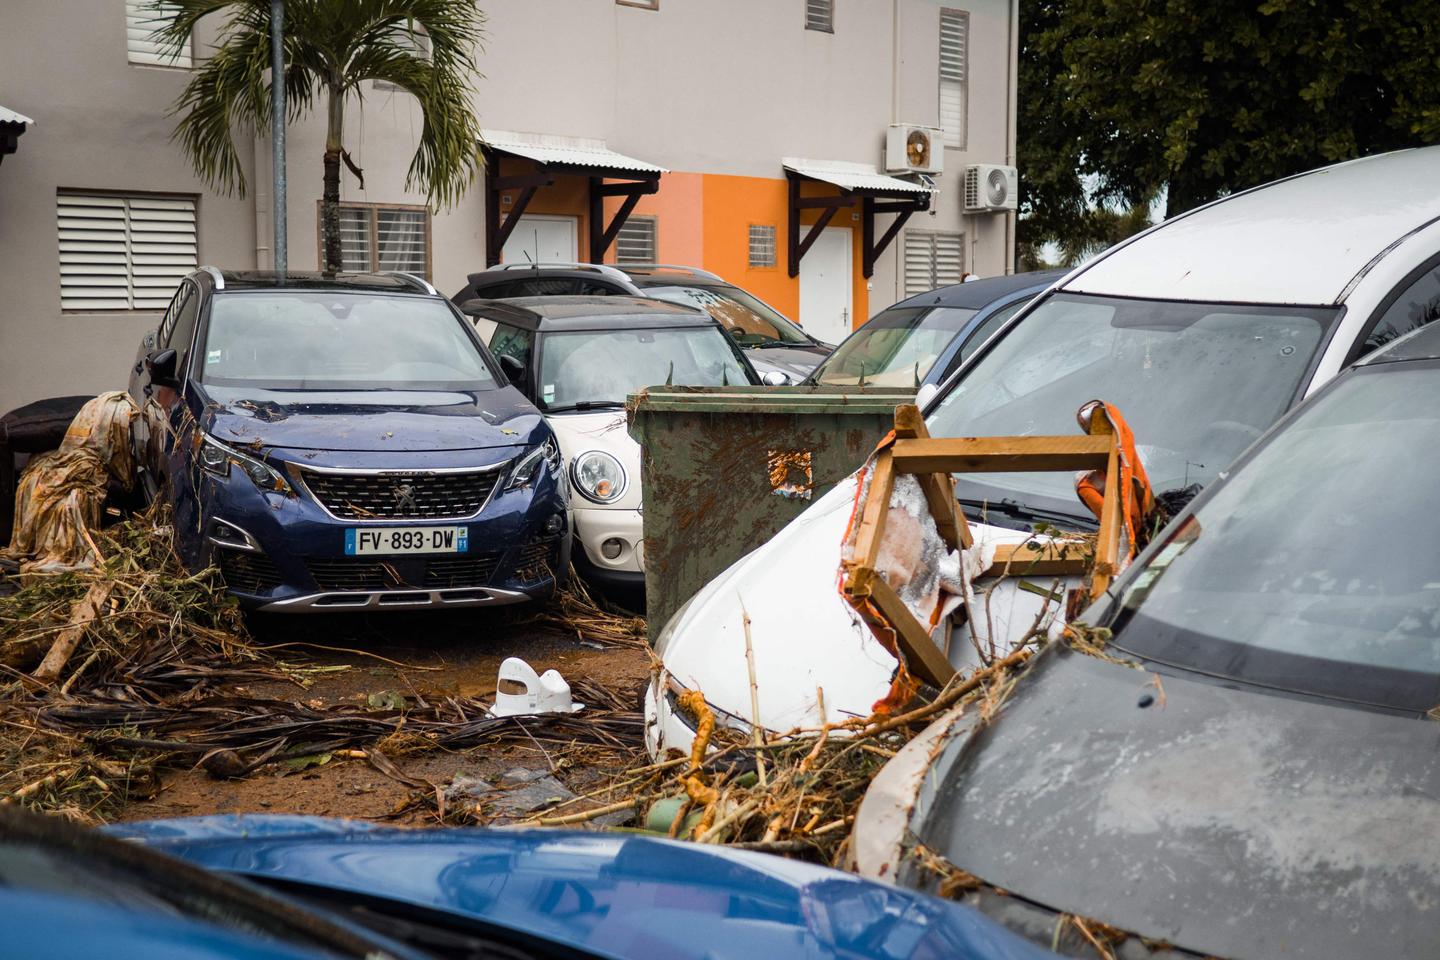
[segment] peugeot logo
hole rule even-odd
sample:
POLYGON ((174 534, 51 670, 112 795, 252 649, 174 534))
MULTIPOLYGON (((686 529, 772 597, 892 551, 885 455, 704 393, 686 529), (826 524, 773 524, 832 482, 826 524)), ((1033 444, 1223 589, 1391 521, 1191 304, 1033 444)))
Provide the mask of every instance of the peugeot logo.
POLYGON ((416 511, 417 507, 414 497, 415 490, 412 484, 399 484, 392 486, 391 490, 396 502, 397 509, 401 510, 416 511))

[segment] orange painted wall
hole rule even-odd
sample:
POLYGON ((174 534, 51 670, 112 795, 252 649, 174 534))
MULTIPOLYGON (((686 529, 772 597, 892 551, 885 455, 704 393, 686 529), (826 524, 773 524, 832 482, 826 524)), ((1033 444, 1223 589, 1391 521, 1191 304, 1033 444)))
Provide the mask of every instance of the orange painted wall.
MULTIPOLYGON (((657 254, 660 262, 700 266, 746 289, 791 318, 799 320, 799 279, 788 276, 786 253, 788 186, 785 179, 675 172, 663 175, 658 193, 641 198, 634 213, 657 218, 657 254), (749 229, 752 224, 776 227, 777 263, 772 269, 749 267, 749 229)), ((587 177, 559 175, 555 186, 537 191, 526 213, 568 215, 577 217, 579 258, 588 259, 588 222, 587 177)), ((852 241, 852 326, 857 326, 869 317, 868 283, 862 275, 861 227, 858 203, 854 209, 840 209, 829 226, 849 228, 852 241)), ((834 190, 819 184, 806 184, 802 194, 809 196, 829 195, 834 190)), ((607 220, 618 210, 622 200, 614 197, 604 200, 607 220)), ((814 224, 820 211, 803 211, 801 224, 814 224)), ((503 174, 527 172, 520 164, 502 166, 503 174)), ((613 247, 604 259, 614 263, 613 247)), ((502 214, 509 214, 510 205, 502 205, 502 214)))

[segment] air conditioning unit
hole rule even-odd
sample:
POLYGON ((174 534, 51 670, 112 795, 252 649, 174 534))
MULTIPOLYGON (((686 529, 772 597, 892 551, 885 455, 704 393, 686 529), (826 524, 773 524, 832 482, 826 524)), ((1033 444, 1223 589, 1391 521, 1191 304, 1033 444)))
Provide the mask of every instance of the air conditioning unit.
POLYGON ((1017 209, 1018 179, 1016 167, 1011 166, 980 164, 966 167, 963 204, 966 213, 1011 211, 1017 209))
POLYGON ((885 168, 888 173, 913 173, 938 174, 943 171, 944 152, 942 130, 938 128, 911 124, 892 124, 887 129, 885 153, 885 168))

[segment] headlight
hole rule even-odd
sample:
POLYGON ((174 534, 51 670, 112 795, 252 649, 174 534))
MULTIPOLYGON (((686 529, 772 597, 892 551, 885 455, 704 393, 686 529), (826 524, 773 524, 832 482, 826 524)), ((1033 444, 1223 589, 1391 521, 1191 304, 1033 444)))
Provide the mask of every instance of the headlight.
POLYGON ((549 465, 552 471, 558 473, 559 459, 559 450, 553 438, 549 438, 540 446, 521 457, 512 471, 510 479, 506 487, 507 490, 521 488, 533 483, 539 476, 542 466, 549 465))
POLYGON ((583 496, 596 503, 609 504, 619 499, 626 487, 625 471, 615 457, 602 451, 587 451, 574 458, 571 469, 574 484, 583 496))
POLYGON ((207 435, 203 435, 199 458, 202 468, 218 477, 227 478, 232 464, 244 472, 260 490, 286 493, 290 492, 290 485, 280 473, 260 459, 245 454, 234 448, 220 442, 207 435))

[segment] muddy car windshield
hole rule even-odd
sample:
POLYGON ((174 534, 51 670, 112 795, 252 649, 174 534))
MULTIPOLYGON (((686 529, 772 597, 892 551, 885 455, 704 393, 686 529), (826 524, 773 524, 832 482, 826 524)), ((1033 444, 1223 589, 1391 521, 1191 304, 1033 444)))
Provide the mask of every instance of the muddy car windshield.
POLYGON ((793 345, 811 346, 811 342, 800 329, 765 304, 738 287, 726 286, 702 286, 664 285, 643 287, 645 296, 691 306, 698 306, 710 313, 740 345, 745 347, 793 345))
MULTIPOLYGON (((1336 310, 1331 309, 1154 301, 1060 294, 1048 298, 977 360, 929 418, 929 431, 940 437, 1077 434, 1076 411, 1087 401, 1100 398, 1116 406, 1129 422, 1154 489, 1161 492, 1209 482, 1288 408, 1336 310)), ((1068 473, 961 475, 959 497, 1013 504, 1085 517, 1068 473)))
POLYGON ((814 375, 818 383, 851 386, 860 382, 878 386, 917 387, 941 353, 977 312, 972 309, 946 307, 891 308, 878 315, 845 341, 821 366, 814 375))
POLYGON ((1136 654, 1221 676, 1282 688, 1424 712, 1440 704, 1440 574, 1435 544, 1440 538, 1440 397, 1440 368, 1415 364, 1403 369, 1368 368, 1339 385, 1278 434, 1173 532, 1144 569, 1135 572, 1122 593, 1115 643, 1136 654))
POLYGON ((299 291, 223 294, 214 298, 204 339, 202 382, 222 386, 249 386, 272 389, 393 390, 483 390, 497 387, 477 345, 467 334, 462 323, 444 302, 414 297, 299 291))
POLYGON ((540 350, 538 391, 542 409, 552 412, 588 405, 623 405, 628 395, 643 387, 663 384, 708 386, 749 384, 751 380, 722 332, 714 327, 557 332, 544 335, 540 350))

